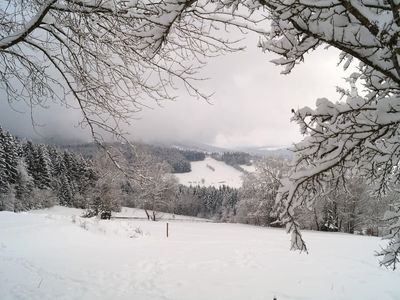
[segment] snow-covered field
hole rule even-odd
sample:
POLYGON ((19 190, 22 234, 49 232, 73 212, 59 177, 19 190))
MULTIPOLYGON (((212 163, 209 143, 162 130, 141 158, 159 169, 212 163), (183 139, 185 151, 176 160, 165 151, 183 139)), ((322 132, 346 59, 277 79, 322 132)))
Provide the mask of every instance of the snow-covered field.
POLYGON ((175 174, 181 184, 189 185, 213 186, 218 187, 224 185, 237 188, 241 187, 242 183, 242 177, 243 173, 221 161, 218 161, 210 157, 206 157, 204 161, 191 162, 191 167, 192 171, 187 173, 175 174))
MULTIPOLYGON (((274 295, 279 300, 287 299, 352 300, 400 299, 400 273, 380 268, 374 253, 381 241, 376 238, 343 234, 306 232, 305 236, 310 248, 309 256, 288 251, 289 238, 281 229, 271 229, 233 224, 219 224, 203 222, 194 222, 189 218, 175 217, 181 221, 169 221, 170 237, 165 236, 166 221, 154 222, 143 220, 113 220, 81 219, 81 210, 56 207, 49 210, 21 213, 0 212, 0 299, 144 299, 209 299, 228 300, 259 299, 272 300, 274 295)), ((126 210, 121 213, 129 216, 133 211, 126 210)))
POLYGON ((254 165, 240 165, 240 167, 244 169, 246 171, 250 173, 252 173, 256 171, 256 169, 254 165))

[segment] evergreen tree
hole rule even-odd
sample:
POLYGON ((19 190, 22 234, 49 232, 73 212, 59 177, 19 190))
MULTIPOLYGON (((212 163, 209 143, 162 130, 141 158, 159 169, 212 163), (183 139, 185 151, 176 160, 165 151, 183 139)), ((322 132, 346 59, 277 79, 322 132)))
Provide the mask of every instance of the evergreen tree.
POLYGON ((65 206, 72 206, 73 202, 73 194, 70 183, 68 178, 65 174, 61 176, 60 181, 60 186, 58 192, 58 197, 60 205, 65 206))
POLYGON ((0 143, 0 194, 2 194, 6 192, 7 190, 7 186, 8 182, 6 174, 6 166, 4 149, 3 144, 0 143))
POLYGON ((49 156, 45 146, 40 144, 37 148, 35 160, 35 166, 34 175, 35 185, 40 189, 50 189, 51 185, 52 178, 51 171, 51 164, 49 156))
POLYGON ((112 178, 105 178, 97 182, 96 186, 91 194, 91 196, 88 209, 87 216, 96 216, 103 212, 120 211, 121 205, 120 200, 120 195, 121 189, 116 189, 114 184, 112 178))
POLYGON ((3 147, 3 156, 5 163, 5 172, 7 179, 8 184, 14 184, 17 176, 17 168, 18 158, 17 145, 18 141, 11 135, 6 131, 4 131, 0 126, 0 143, 3 147))
POLYGON ((90 168, 90 167, 85 159, 80 155, 76 158, 76 165, 74 177, 79 193, 83 193, 88 187, 93 185, 92 182, 94 174, 90 168))
POLYGON ((31 200, 32 196, 32 192, 34 188, 34 183, 32 177, 28 173, 26 167, 25 162, 21 157, 18 162, 17 171, 17 177, 15 185, 15 196, 16 200, 15 202, 14 211, 19 211, 28 210, 34 208, 31 200))
POLYGON ((67 151, 64 151, 63 156, 63 160, 65 167, 65 172, 69 182, 70 187, 72 194, 74 194, 79 191, 79 186, 78 188, 77 180, 79 177, 78 164, 74 155, 74 154, 67 151))
POLYGON ((53 177, 61 177, 61 174, 66 174, 66 166, 65 166, 63 154, 56 150, 56 149, 51 147, 49 150, 49 155, 52 165, 52 171, 53 177))
POLYGON ((52 206, 56 202, 55 195, 57 196, 60 204, 67 206, 73 206, 82 208, 86 207, 87 199, 83 196, 87 194, 89 189, 95 186, 98 178, 91 162, 85 160, 82 156, 72 153, 66 151, 63 153, 53 146, 39 145, 33 144, 30 140, 23 143, 0 127, 0 209, 5 209, 19 211, 52 206))
POLYGON ((35 176, 36 162, 35 158, 36 156, 36 149, 32 142, 31 141, 27 141, 23 144, 22 149, 23 147, 23 155, 25 160, 26 166, 28 172, 32 177, 35 180, 34 174, 35 176))

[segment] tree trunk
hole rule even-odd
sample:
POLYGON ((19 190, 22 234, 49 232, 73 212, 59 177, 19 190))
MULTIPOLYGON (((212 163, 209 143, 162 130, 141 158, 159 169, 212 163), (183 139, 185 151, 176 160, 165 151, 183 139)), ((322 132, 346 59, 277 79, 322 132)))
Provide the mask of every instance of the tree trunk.
POLYGON ((318 221, 317 213, 315 207, 314 210, 314 216, 317 229, 317 231, 320 231, 320 227, 318 221))
POLYGON ((148 209, 144 209, 148 220, 150 220, 150 216, 147 210, 148 209))

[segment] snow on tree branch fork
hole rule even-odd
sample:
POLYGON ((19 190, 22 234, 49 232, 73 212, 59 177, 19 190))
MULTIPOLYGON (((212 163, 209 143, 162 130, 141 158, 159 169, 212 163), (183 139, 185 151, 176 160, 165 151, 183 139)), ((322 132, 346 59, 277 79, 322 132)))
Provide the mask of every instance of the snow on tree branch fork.
POLYGON ((58 0, 48 0, 43 4, 41 8, 33 18, 28 23, 24 25, 22 29, 0 40, 0 50, 4 50, 18 43, 23 41, 27 36, 41 24, 44 18, 48 13, 52 7, 52 5, 58 0))

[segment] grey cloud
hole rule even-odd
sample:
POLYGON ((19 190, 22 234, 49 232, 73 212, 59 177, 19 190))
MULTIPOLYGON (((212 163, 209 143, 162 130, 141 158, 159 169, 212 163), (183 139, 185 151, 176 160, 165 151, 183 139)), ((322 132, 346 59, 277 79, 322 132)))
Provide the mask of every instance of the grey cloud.
MULTIPOLYGON (((263 53, 256 46, 256 37, 248 36, 246 51, 210 60, 201 73, 210 80, 199 84, 205 91, 215 91, 211 104, 191 98, 182 90, 177 102, 165 102, 162 108, 153 104, 153 110, 145 109, 135 117, 140 119, 132 121, 130 126, 126 128, 132 138, 148 141, 171 140, 175 141, 190 140, 222 146, 267 145, 287 145, 301 139, 296 125, 290 123, 291 108, 298 108, 306 105, 313 106, 317 98, 326 97, 334 100, 338 98, 335 85, 344 85, 342 78, 344 74, 340 67, 337 67, 338 53, 334 50, 320 50, 306 57, 306 61, 296 67, 291 75, 280 75, 281 69, 268 62, 274 57, 270 54, 263 53)), ((35 109, 36 120, 46 125, 37 129, 44 136, 60 136, 70 139, 80 138, 88 141, 90 137, 87 131, 77 127, 80 117, 79 111, 52 104, 49 109, 35 109)), ((24 115, 11 110, 3 99, 0 103, 0 124, 23 136, 34 135, 28 109, 24 108, 24 115)))

